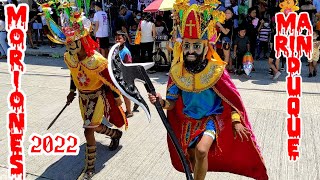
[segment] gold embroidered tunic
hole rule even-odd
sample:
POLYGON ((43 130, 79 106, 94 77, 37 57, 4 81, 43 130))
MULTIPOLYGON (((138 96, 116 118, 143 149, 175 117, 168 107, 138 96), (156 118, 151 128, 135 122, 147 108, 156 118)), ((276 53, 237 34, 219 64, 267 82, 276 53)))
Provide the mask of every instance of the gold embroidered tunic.
POLYGON ((79 62, 77 55, 75 55, 71 56, 69 53, 65 53, 64 58, 64 60, 68 67, 71 72, 72 79, 76 86, 78 90, 83 91, 93 91, 98 89, 104 84, 105 84, 109 87, 115 92, 120 95, 120 91, 102 75, 102 71, 106 70, 108 65, 108 61, 100 54, 96 52, 93 56, 89 57, 87 57, 83 60, 79 62))
POLYGON ((127 129, 127 122, 125 116, 121 107, 116 107, 114 97, 118 97, 121 95, 119 90, 114 86, 109 76, 107 67, 109 62, 99 53, 95 52, 95 54, 80 61, 76 55, 70 55, 69 53, 65 53, 64 60, 69 69, 71 73, 72 80, 79 92, 79 102, 81 113, 84 123, 83 128, 94 128, 100 125, 102 121, 103 116, 111 120, 109 121, 118 127, 125 125, 127 129))

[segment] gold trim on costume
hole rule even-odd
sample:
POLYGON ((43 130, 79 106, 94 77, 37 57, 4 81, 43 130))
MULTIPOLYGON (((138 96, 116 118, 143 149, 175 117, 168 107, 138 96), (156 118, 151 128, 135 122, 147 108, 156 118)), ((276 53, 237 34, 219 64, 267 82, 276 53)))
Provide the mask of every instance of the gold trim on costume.
POLYGON ((69 54, 71 53, 68 52, 64 53, 64 60, 67 65, 68 66, 72 68, 77 68, 79 64, 78 56, 75 54, 76 55, 71 55, 69 54))
MULTIPOLYGON (((177 94, 166 93, 168 94, 165 96, 175 97, 173 98, 178 98, 179 95, 177 94)), ((170 89, 170 88, 171 87, 167 88, 170 89)))
POLYGON ((70 55, 67 51, 64 55, 65 59, 65 61, 69 67, 75 68, 80 64, 89 70, 99 71, 99 72, 103 70, 107 67, 108 63, 108 61, 101 55, 95 51, 94 55, 85 58, 84 60, 80 61, 78 59, 77 55, 70 55))
POLYGON ((84 123, 84 127, 92 127, 97 126, 102 123, 101 122, 105 112, 104 113, 105 107, 106 105, 102 96, 103 96, 102 90, 98 90, 98 91, 88 94, 84 94, 81 92, 79 92, 79 98, 81 115, 83 119, 84 123), (85 102, 85 104, 82 103, 85 102))
POLYGON ((164 102, 163 109, 169 109, 170 105, 170 102, 167 100, 162 100, 164 101, 163 104, 164 102))
POLYGON ((99 72, 105 69, 106 66, 107 68, 108 62, 106 58, 105 58, 100 54, 95 51, 94 55, 91 56, 79 62, 83 65, 83 66, 90 70, 94 70, 99 72))
POLYGON ((225 65, 224 61, 219 62, 218 60, 212 59, 210 60, 209 60, 207 65, 204 70, 199 73, 195 74, 190 73, 185 69, 184 64, 183 62, 180 62, 172 66, 170 71, 171 77, 175 84, 182 90, 189 92, 200 92, 209 88, 213 86, 220 78, 224 71, 225 65))
POLYGON ((241 122, 239 113, 235 112, 237 111, 233 111, 232 110, 231 115, 232 122, 241 122))
MULTIPOLYGON (((232 104, 214 87, 213 86, 213 90, 226 102, 238 112, 241 118, 240 120, 241 122, 245 120, 241 112, 232 104)), ((255 141, 254 142, 252 138, 250 135, 250 140, 252 144, 259 156, 263 164, 265 164, 263 157, 262 157, 260 149, 257 148, 257 145, 255 141)), ((218 140, 218 137, 217 138, 218 140)))
POLYGON ((47 34, 48 39, 54 43, 59 44, 64 44, 63 40, 62 40, 57 37, 52 37, 51 35, 47 34))
POLYGON ((221 99, 222 97, 223 102, 224 101, 237 111, 237 112, 240 116, 240 118, 241 116, 240 121, 244 120, 244 118, 241 112, 227 99, 214 87, 212 87, 213 89, 217 94, 221 99))
POLYGON ((233 113, 231 116, 232 122, 241 122, 240 117, 240 115, 236 112, 237 113, 233 113))
POLYGON ((124 121, 125 129, 126 131, 128 128, 128 122, 125 114, 121 106, 118 106, 118 108, 121 114, 124 121))
POLYGON ((122 96, 120 92, 113 84, 103 77, 100 73, 104 70, 108 68, 108 61, 103 56, 96 52, 95 53, 95 54, 89 57, 86 57, 83 61, 79 61, 77 55, 70 55, 67 51, 64 55, 64 60, 69 69, 70 69, 73 80, 76 86, 79 90, 86 91, 93 91, 98 89, 104 84, 108 86, 111 90, 115 92, 120 96, 122 96), (78 78, 79 73, 82 77, 86 77, 87 81, 85 85, 81 85, 78 78))

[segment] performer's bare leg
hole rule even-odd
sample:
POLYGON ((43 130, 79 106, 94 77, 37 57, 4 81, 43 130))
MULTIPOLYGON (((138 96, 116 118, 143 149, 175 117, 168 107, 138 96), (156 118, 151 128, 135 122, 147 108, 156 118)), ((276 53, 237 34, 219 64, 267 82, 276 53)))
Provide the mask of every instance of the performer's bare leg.
POLYGON ((191 167, 190 167, 192 171, 194 171, 195 163, 195 148, 191 148, 193 149, 188 149, 189 160, 191 164, 191 167))
POLYGON ((107 55, 108 57, 109 49, 104 49, 100 48, 99 51, 100 53, 103 57, 108 58, 107 55))
POLYGON ((197 145, 195 151, 195 155, 196 161, 194 170, 194 174, 195 180, 204 180, 208 169, 208 153, 213 141, 212 137, 205 135, 204 135, 201 139, 199 143, 197 145))
POLYGON ((131 108, 131 103, 130 99, 126 98, 128 97, 123 97, 125 103, 126 109, 126 114, 127 118, 132 117, 133 114, 131 108))
POLYGON ((313 65, 314 71, 313 72, 313 76, 316 76, 317 72, 317 61, 313 61, 313 65))
POLYGON ((227 64, 228 66, 227 70, 232 70, 232 60, 230 60, 230 48, 229 50, 225 50, 223 49, 224 56, 224 60, 227 64))
POLYGON ((311 77, 314 69, 313 67, 313 63, 311 62, 309 62, 309 75, 310 73, 309 77, 311 77))
POLYGON ((28 33, 27 36, 30 44, 32 48, 35 48, 34 43, 33 45, 32 34, 30 33, 28 33))
POLYGON ((105 53, 107 59, 108 57, 109 51, 108 47, 106 50, 105 48, 105 53))
POLYGON ((95 145, 96 143, 94 135, 95 129, 93 128, 85 128, 85 131, 84 132, 86 140, 88 145, 91 146, 95 145))
POLYGON ((106 57, 105 49, 100 48, 100 52, 103 57, 106 57))
POLYGON ((279 71, 279 67, 280 59, 276 59, 275 66, 273 63, 273 58, 269 58, 269 62, 268 60, 269 65, 272 69, 274 73, 274 75, 279 71))

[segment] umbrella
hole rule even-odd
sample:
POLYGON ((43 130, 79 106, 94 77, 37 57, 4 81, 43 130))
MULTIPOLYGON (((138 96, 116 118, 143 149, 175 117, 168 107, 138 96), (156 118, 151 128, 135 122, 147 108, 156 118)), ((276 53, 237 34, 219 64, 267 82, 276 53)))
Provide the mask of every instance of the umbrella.
POLYGON ((176 0, 156 0, 154 1, 144 9, 144 12, 153 12, 162 11, 171 10, 173 9, 173 5, 175 1, 176 0))

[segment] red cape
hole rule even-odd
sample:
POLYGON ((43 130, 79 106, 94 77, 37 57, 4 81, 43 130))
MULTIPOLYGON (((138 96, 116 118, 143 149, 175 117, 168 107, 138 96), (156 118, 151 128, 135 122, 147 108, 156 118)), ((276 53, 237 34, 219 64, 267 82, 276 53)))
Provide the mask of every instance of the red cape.
MULTIPOLYGON (((218 123, 217 132, 219 132, 216 140, 210 149, 208 157, 209 164, 208 171, 228 172, 254 178, 255 179, 264 180, 268 179, 268 177, 264 163, 258 147, 244 106, 238 91, 226 70, 224 72, 219 81, 212 87, 218 95, 222 98, 224 109, 223 113, 217 117, 218 123), (234 139, 232 127, 231 114, 231 106, 241 112, 242 118, 242 124, 250 130, 252 135, 249 141, 245 140, 241 142, 240 138, 234 139)), ((181 139, 182 125, 181 120, 185 118, 182 109, 183 109, 183 105, 180 95, 174 109, 167 112, 169 122, 174 130, 175 134, 179 140, 181 139)), ((167 138, 168 145, 172 163, 175 169, 181 172, 184 172, 182 164, 169 136, 167 138)), ((170 77, 167 85, 169 86, 173 83, 170 77)))
MULTIPOLYGON (((110 109, 111 108, 109 112, 110 117, 109 122, 116 126, 118 128, 120 128, 124 126, 125 124, 125 128, 126 130, 128 126, 128 122, 124 112, 121 106, 117 106, 111 89, 106 92, 106 96, 110 105, 110 109)), ((106 69, 101 72, 101 76, 105 78, 108 82, 110 82, 113 87, 115 87, 115 86, 112 81, 109 74, 108 69, 106 69)))

